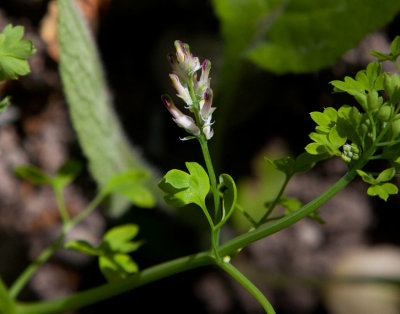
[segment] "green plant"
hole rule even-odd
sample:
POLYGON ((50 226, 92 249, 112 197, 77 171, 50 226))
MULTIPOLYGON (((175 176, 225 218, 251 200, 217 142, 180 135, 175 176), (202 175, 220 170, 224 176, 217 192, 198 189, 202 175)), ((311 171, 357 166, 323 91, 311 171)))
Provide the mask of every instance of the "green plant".
MULTIPOLYGON (((356 105, 343 105, 337 109, 329 107, 322 112, 311 112, 311 118, 316 124, 315 131, 309 134, 311 141, 300 156, 275 159, 265 158, 266 163, 284 174, 284 179, 275 198, 265 203, 265 210, 260 218, 256 218, 238 203, 236 185, 232 176, 226 173, 216 174, 208 145, 214 134, 213 123, 215 97, 210 85, 211 61, 201 61, 191 53, 189 45, 180 41, 175 41, 176 54, 168 57, 173 72, 169 77, 178 97, 185 103, 186 113, 179 109, 170 96, 163 95, 162 100, 176 124, 189 134, 181 140, 193 140, 199 143, 205 167, 197 162, 186 162, 187 171, 171 169, 159 181, 145 163, 133 156, 114 115, 107 103, 102 76, 94 48, 71 2, 66 0, 60 0, 61 73, 75 126, 83 148, 90 162, 89 168, 99 183, 99 192, 87 207, 71 218, 65 207, 63 189, 79 175, 81 168, 79 163, 71 160, 62 165, 54 175, 49 175, 34 166, 22 166, 15 170, 17 175, 37 185, 50 185, 56 196, 63 227, 56 241, 41 254, 9 287, 0 278, 0 313, 14 314, 43 313, 58 313, 86 306, 172 275, 203 266, 215 266, 227 273, 252 294, 267 313, 275 313, 274 308, 258 288, 230 262, 248 245, 288 227, 309 215, 319 221, 318 209, 359 175, 369 186, 367 193, 385 200, 398 192, 397 186, 390 182, 400 171, 400 75, 382 72, 381 62, 390 61, 400 70, 397 60, 400 55, 400 36, 393 40, 390 53, 370 52, 380 61, 370 63, 365 70, 359 71, 354 78, 345 76, 344 81, 331 81, 335 92, 348 94, 354 97, 356 105), (140 207, 150 208, 155 206, 157 198, 153 189, 157 180, 166 204, 175 207, 184 207, 190 204, 200 208, 209 226, 210 244, 207 250, 172 260, 141 270, 130 255, 145 243, 141 240, 134 240, 140 227, 131 223, 115 227, 106 232, 100 244, 96 246, 81 240, 64 243, 67 233, 105 200, 111 198, 115 201, 113 214, 125 209, 128 202, 140 207), (39 267, 49 259, 56 250, 62 248, 78 251, 98 258, 99 267, 107 282, 100 286, 56 300, 28 303, 17 301, 18 295, 39 267), (285 187, 294 175, 311 170, 320 161, 339 156, 347 165, 347 171, 343 177, 322 194, 305 205, 295 199, 284 196, 285 187), (251 226, 249 230, 221 244, 220 233, 236 209, 243 215, 251 226), (366 166, 379 159, 389 166, 371 173, 366 166), (87 44, 77 59, 69 42, 87 44), (88 74, 87 86, 81 85, 82 79, 75 72, 88 74), (285 207, 285 213, 274 216, 277 205, 285 207), (103 127, 107 128, 98 134, 94 131, 103 127), (99 154, 97 144, 106 151, 99 154), (72 18, 71 26, 67 17, 72 18)), ((21 40, 23 28, 7 26, 0 37, 0 78, 16 78, 29 72, 27 60, 35 51, 30 41, 21 40)), ((267 68, 274 65, 271 56, 260 58, 268 52, 276 54, 282 50, 260 44, 258 48, 248 51, 247 57, 267 68)), ((225 18, 224 23, 232 23, 239 2, 232 2, 229 10, 227 2, 215 1, 216 8, 225 18)), ((238 26, 225 29, 225 35, 233 41, 229 46, 244 49, 250 43, 243 43, 231 34, 238 26)), ((276 1, 266 10, 282 10, 289 4, 285 1, 276 1)), ((253 2, 248 2, 250 17, 258 13, 253 2)), ((319 66, 331 61, 331 55, 326 61, 321 53, 319 66)), ((6 97, 0 107, 3 111, 8 102, 6 97)), ((289 57, 294 53, 286 46, 289 57)), ((334 51, 335 57, 344 51, 334 51)), ((280 71, 288 70, 280 66, 280 71)))

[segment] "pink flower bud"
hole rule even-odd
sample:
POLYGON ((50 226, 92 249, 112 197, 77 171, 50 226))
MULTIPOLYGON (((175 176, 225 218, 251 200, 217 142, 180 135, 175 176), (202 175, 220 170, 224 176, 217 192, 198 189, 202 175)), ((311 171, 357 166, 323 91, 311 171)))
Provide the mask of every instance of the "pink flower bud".
POLYGON ((178 58, 179 63, 183 63, 187 57, 187 53, 185 45, 179 40, 176 40, 174 43, 176 50, 177 60, 178 58))
POLYGON ((178 40, 176 40, 174 44, 176 49, 176 54, 179 65, 184 72, 188 75, 192 74, 198 70, 201 68, 199 60, 197 57, 193 57, 190 51, 189 45, 178 40))
POLYGON ((202 129, 205 136, 207 140, 211 139, 214 134, 214 132, 212 128, 211 130, 211 126, 213 123, 211 121, 211 114, 208 119, 205 122, 202 129))
POLYGON ((200 114, 203 121, 206 121, 211 118, 211 116, 215 110, 217 108, 210 106, 212 105, 213 93, 212 89, 211 88, 207 88, 206 92, 205 90, 203 97, 204 99, 205 100, 200 103, 200 114))
POLYGON ((179 126, 183 128, 189 133, 196 136, 200 135, 200 130, 197 126, 192 118, 182 113, 174 104, 171 98, 167 95, 163 95, 162 100, 164 104, 173 117, 173 121, 179 126))
POLYGON ((191 100, 190 94, 188 88, 183 86, 180 81, 179 77, 175 74, 170 74, 169 76, 172 83, 172 84, 178 93, 177 92, 177 96, 184 100, 186 104, 190 107, 193 103, 192 98, 191 100))
POLYGON ((201 66, 202 72, 201 71, 201 76, 199 82, 199 84, 205 84, 209 85, 210 77, 209 79, 209 74, 211 67, 211 63, 208 59, 204 60, 201 66))

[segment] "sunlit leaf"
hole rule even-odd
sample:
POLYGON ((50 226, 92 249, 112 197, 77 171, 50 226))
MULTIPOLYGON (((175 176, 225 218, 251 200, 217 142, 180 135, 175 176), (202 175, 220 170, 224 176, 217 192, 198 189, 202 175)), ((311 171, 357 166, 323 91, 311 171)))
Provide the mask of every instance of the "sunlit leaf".
POLYGON ((195 162, 186 162, 186 166, 190 173, 188 173, 175 169, 169 171, 159 183, 159 187, 167 194, 165 197, 166 202, 172 206, 181 207, 191 203, 196 204, 203 208, 205 204, 205 199, 210 189, 210 184, 208 176, 206 172, 202 166, 195 162))
POLYGON ((0 35, 0 81, 7 78, 16 79, 20 76, 28 74, 30 72, 30 68, 27 59, 33 55, 36 51, 31 40, 22 40, 24 33, 24 27, 20 26, 13 26, 10 24, 5 27, 0 35))

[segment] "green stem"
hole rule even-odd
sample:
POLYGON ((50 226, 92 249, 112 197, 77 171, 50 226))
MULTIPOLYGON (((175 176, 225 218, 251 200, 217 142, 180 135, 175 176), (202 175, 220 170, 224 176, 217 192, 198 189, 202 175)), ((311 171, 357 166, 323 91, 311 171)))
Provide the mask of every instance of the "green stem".
POLYGON ((17 314, 51 314, 60 313, 84 307, 101 301, 161 279, 166 277, 192 269, 208 265, 211 265, 215 263, 209 252, 204 252, 198 254, 187 256, 151 267, 142 271, 138 274, 119 281, 108 283, 98 287, 81 292, 62 298, 54 300, 36 303, 21 303, 17 304, 16 311, 17 314))
POLYGON ((63 188, 56 185, 53 186, 53 187, 55 194, 60 215, 64 224, 67 224, 69 221, 69 215, 66 208, 65 201, 63 195, 63 188))
POLYGON ((257 224, 257 223, 249 213, 240 205, 236 203, 236 209, 238 209, 252 225, 254 228, 257 224))
MULTIPOLYGON (((211 190, 213 195, 214 203, 214 225, 218 225, 218 223, 221 219, 220 200, 219 189, 218 191, 217 181, 208 147, 206 139, 204 135, 198 136, 198 138, 202 151, 210 180, 211 186, 211 190)), ((219 247, 219 240, 220 228, 212 227, 211 234, 211 248, 214 253, 215 258, 219 259, 217 248, 219 247)))
POLYGON ((221 218, 220 207, 220 197, 218 188, 217 183, 216 175, 215 174, 214 169, 211 158, 208 148, 207 141, 204 136, 200 136, 198 139, 200 144, 206 165, 211 185, 211 190, 213 195, 214 201, 214 207, 215 211, 214 216, 215 223, 218 223, 221 218))
MULTIPOLYGON (((47 261, 58 248, 62 246, 64 238, 68 232, 72 228, 89 214, 99 205, 104 198, 106 194, 100 193, 87 207, 86 209, 72 219, 64 223, 61 233, 55 242, 53 243, 41 253, 39 257, 26 268, 23 272, 15 281, 10 288, 9 292, 10 298, 16 298, 20 292, 27 283, 35 273, 40 266, 47 261)), ((61 204, 65 202, 62 201, 61 204)), ((60 209, 60 214, 62 211, 60 209)))
POLYGON ((239 250, 254 242, 286 228, 307 216, 325 203, 351 182, 355 178, 357 174, 356 170, 352 170, 347 173, 331 187, 322 194, 301 208, 282 218, 274 222, 259 227, 259 228, 245 234, 243 234, 227 242, 220 246, 219 251, 220 256, 224 256, 234 254, 239 250))
POLYGON ((63 231, 55 242, 42 252, 38 258, 34 262, 30 264, 11 286, 9 292, 10 298, 16 298, 17 296, 33 275, 36 271, 40 265, 47 261, 54 252, 54 251, 60 247, 65 236, 65 228, 63 231))
MULTIPOLYGON (((95 303, 141 286, 148 283, 191 269, 207 265, 215 264, 215 256, 208 251, 181 258, 148 268, 133 276, 117 282, 111 283, 82 292, 77 293, 67 297, 45 302, 29 303, 25 304, 21 303, 17 305, 17 314, 41 314, 63 312, 95 303)), ((225 243, 217 248, 218 256, 233 256, 242 248, 258 240, 285 228, 305 217, 325 203, 348 184, 356 175, 356 171, 352 170, 345 175, 335 184, 317 198, 304 206, 304 207, 272 223, 262 226, 255 230, 237 237, 225 243)))
POLYGON ((107 195, 107 194, 100 192, 88 205, 84 210, 77 215, 71 219, 68 225, 67 230, 68 231, 74 226, 84 219, 87 216, 94 210, 97 208, 107 195))
POLYGON ((398 73, 400 74, 400 67, 398 63, 396 62, 398 61, 395 61, 393 62, 396 68, 398 73))
POLYGON ((259 289, 245 276, 236 268, 232 264, 220 262, 217 265, 226 272, 239 283, 251 294, 255 297, 255 298, 261 305, 268 314, 274 314, 276 313, 271 304, 259 289))
POLYGON ((256 228, 258 227, 265 222, 266 222, 268 217, 274 209, 278 203, 289 181, 292 176, 290 175, 286 175, 284 183, 282 185, 278 194, 271 205, 269 207, 267 211, 256 224, 255 226, 256 228))

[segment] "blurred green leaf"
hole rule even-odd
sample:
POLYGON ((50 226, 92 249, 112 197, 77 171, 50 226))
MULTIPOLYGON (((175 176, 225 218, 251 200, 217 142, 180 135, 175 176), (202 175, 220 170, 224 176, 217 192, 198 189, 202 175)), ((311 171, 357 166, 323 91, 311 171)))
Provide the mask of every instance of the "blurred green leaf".
POLYGON ((400 8, 398 0, 389 0, 382 2, 371 0, 270 0, 261 1, 255 0, 213 0, 213 4, 216 14, 219 18, 228 53, 245 56, 264 69, 277 73, 295 72, 297 73, 314 71, 329 65, 339 58, 345 52, 356 45, 368 34, 391 21, 400 8))
POLYGON ((104 235, 102 244, 99 246, 113 252, 128 253, 132 252, 138 249, 142 242, 140 241, 135 242, 131 241, 138 233, 139 229, 138 225, 132 224, 127 224, 118 226, 111 229, 104 235))
POLYGON ((4 112, 8 107, 10 104, 10 97, 8 96, 4 98, 0 101, 0 114, 4 112))
POLYGON ((61 188, 71 183, 80 173, 82 169, 82 167, 81 163, 75 160, 69 160, 60 166, 60 167, 57 171, 56 175, 52 178, 53 184, 59 188, 61 188))
POLYGON ((400 55, 400 36, 396 36, 394 40, 392 42, 390 48, 391 46, 391 53, 395 61, 400 55))
POLYGON ((139 233, 139 227, 134 224, 125 224, 113 228, 106 232, 101 243, 98 247, 94 247, 87 242, 82 240, 70 241, 64 245, 65 248, 75 250, 87 254, 97 256, 100 269, 103 274, 108 281, 118 280, 126 277, 138 271, 138 266, 131 257, 127 254, 137 250, 143 243, 143 241, 130 241, 139 233))
POLYGON ((97 248, 93 247, 91 244, 86 241, 82 240, 73 240, 75 241, 70 241, 65 244, 64 243, 64 248, 73 250, 78 251, 82 253, 90 255, 97 256, 101 255, 101 251, 97 248))
POLYGON ((400 54, 400 36, 396 36, 394 40, 392 42, 390 48, 391 48, 391 52, 387 54, 388 53, 385 53, 373 50, 369 53, 373 56, 377 58, 379 62, 388 61, 396 62, 396 60, 400 54))
POLYGON ((313 168, 316 163, 325 158, 325 156, 318 156, 310 154, 306 152, 304 152, 297 156, 295 162, 295 167, 294 171, 295 173, 299 173, 308 171, 313 168))
POLYGON ((43 185, 47 184, 51 185, 52 183, 52 178, 48 176, 38 168, 34 166, 28 165, 27 166, 23 166, 17 167, 14 171, 18 176, 26 180, 27 180, 36 185, 43 185))
POLYGON ((289 176, 293 175, 295 168, 296 163, 294 158, 287 156, 282 158, 275 160, 270 159, 266 157, 264 157, 265 161, 271 165, 271 166, 280 171, 284 173, 288 176, 289 176))
MULTIPOLYGON (((72 123, 83 151, 88 160, 89 169, 100 188, 104 187, 112 176, 125 170, 133 168, 154 174, 153 170, 140 158, 138 153, 132 148, 123 131, 112 106, 96 46, 81 12, 73 0, 57 0, 59 10, 58 27, 58 35, 60 54, 60 72, 64 90, 69 107, 72 123)), ((148 192, 141 187, 141 191, 131 193, 125 190, 121 192, 125 197, 118 195, 111 195, 109 205, 109 213, 115 216, 124 212, 128 207, 129 203, 126 198, 148 208, 153 201, 148 192)), ((158 191, 155 179, 151 176, 146 184, 155 196, 158 191)))
POLYGON ((247 1, 247 6, 243 9, 243 0, 214 0, 214 4, 222 7, 221 3, 230 8, 230 14, 222 14, 217 10, 223 26, 225 38, 232 41, 233 33, 238 31, 239 25, 243 28, 240 33, 246 35, 250 42, 246 47, 246 52, 249 59, 264 69, 278 73, 294 72, 300 73, 318 70, 331 64, 349 49, 357 45, 366 35, 390 22, 400 9, 400 3, 396 0, 390 0, 382 2, 374 0, 319 0, 265 1, 247 1), (252 14, 245 14, 244 10, 249 10, 252 14), (235 25, 234 17, 240 22, 235 25))
POLYGON ((128 170, 118 173, 112 176, 105 185, 104 190, 105 193, 113 193, 118 194, 124 197, 130 201, 137 206, 145 208, 149 208, 154 207, 155 203, 155 199, 152 192, 144 185, 146 181, 149 177, 148 173, 142 170, 132 169, 128 169, 128 170))
POLYGON ((99 257, 99 267, 105 278, 109 281, 115 281, 120 280, 124 278, 137 272, 139 269, 137 265, 129 255, 120 253, 118 254, 108 255, 99 257))
POLYGON ((381 172, 376 179, 376 182, 380 183, 389 181, 395 176, 396 172, 395 168, 388 168, 390 169, 386 169, 381 172))
POLYGON ((357 170, 358 175, 361 177, 363 181, 369 184, 373 185, 377 183, 377 182, 373 176, 361 170, 357 170))
POLYGON ((28 74, 30 72, 30 68, 27 59, 37 52, 36 51, 31 40, 22 40, 24 33, 24 27, 20 26, 13 26, 10 24, 5 27, 0 35, 0 81, 7 78, 16 79, 20 76, 28 74))

